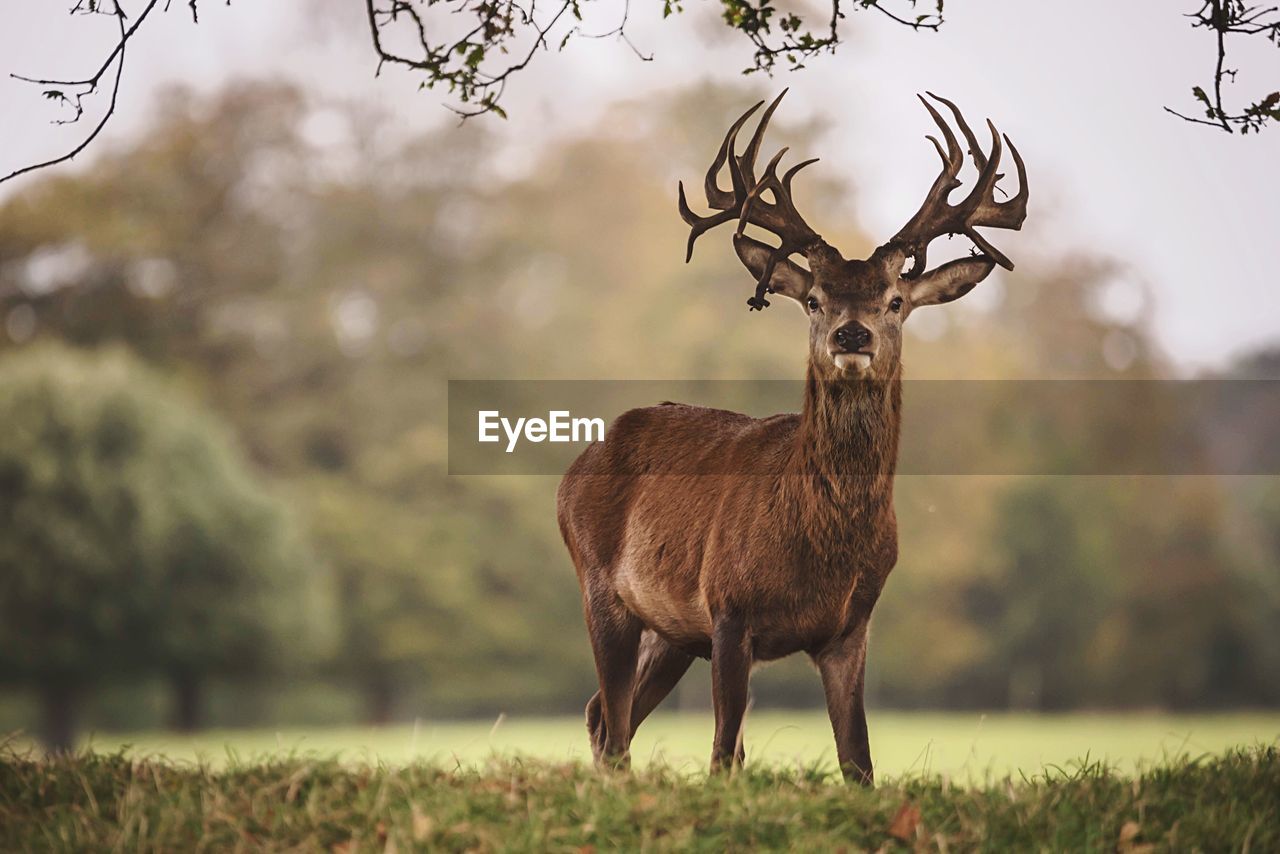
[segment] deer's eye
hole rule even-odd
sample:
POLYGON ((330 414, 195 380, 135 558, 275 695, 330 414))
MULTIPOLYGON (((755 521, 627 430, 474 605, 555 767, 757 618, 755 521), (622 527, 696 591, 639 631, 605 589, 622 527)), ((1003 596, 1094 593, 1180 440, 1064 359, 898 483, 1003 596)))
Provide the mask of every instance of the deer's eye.
POLYGON ((807 300, 807 307, 812 312, 816 312, 820 310, 820 303, 815 297, 811 296, 807 300))
POLYGON ((902 297, 896 297, 890 302, 889 307, 892 312, 897 313, 901 310, 903 302, 902 297))

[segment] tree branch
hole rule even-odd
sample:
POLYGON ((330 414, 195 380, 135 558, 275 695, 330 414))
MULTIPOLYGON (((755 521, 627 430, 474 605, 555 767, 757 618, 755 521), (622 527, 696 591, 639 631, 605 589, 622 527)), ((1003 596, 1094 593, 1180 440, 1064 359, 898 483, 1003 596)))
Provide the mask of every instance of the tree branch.
MULTIPOLYGON (((120 25, 121 40, 110 56, 116 60, 116 72, 112 86, 110 99, 107 110, 93 129, 81 142, 68 152, 62 155, 17 169, 0 178, 0 184, 24 174, 71 160, 85 150, 101 132, 115 112, 125 56, 125 47, 130 35, 136 28, 127 32, 124 25, 125 17, 123 12, 118 6, 115 13, 120 25)), ((110 63, 101 68, 89 81, 91 86, 89 91, 76 96, 75 106, 77 114, 71 121, 78 121, 83 114, 83 108, 79 99, 96 91, 97 85, 110 63)), ((156 0, 152 0, 148 10, 155 5, 156 0)), ((58 83, 58 81, 39 81, 43 83, 58 83)))
MULTIPOLYGON (((514 0, 428 0, 425 6, 439 5, 453 14, 473 14, 477 25, 453 41, 432 42, 428 36, 428 27, 420 10, 422 0, 365 0, 367 18, 380 72, 383 65, 390 63, 425 72, 424 89, 443 84, 465 104, 477 104, 473 109, 450 108, 465 118, 490 112, 506 116, 499 103, 509 77, 527 67, 537 53, 548 48, 547 36, 568 12, 581 21, 580 0, 563 0, 548 23, 540 25, 535 18, 536 0, 526 9, 514 0), (415 39, 416 57, 387 48, 383 38, 383 28, 407 19, 411 27, 401 27, 415 39), (520 54, 522 58, 506 64, 495 72, 484 64, 493 53, 508 54, 518 36, 531 34, 532 44, 520 54)), ((570 31, 561 43, 561 48, 574 32, 570 31)))
POLYGON ((1280 48, 1280 7, 1249 6, 1244 0, 1202 0, 1199 10, 1186 16, 1193 19, 1192 27, 1214 30, 1216 47, 1216 57, 1211 96, 1200 86, 1193 87, 1192 96, 1204 109, 1204 118, 1192 117, 1166 106, 1165 111, 1188 122, 1217 127, 1229 133, 1239 131, 1243 134, 1258 132, 1270 121, 1280 121, 1280 91, 1273 92, 1235 113, 1231 113, 1224 104, 1223 83, 1229 76, 1234 83, 1236 71, 1225 67, 1227 50, 1226 35, 1260 36, 1280 48))
MULTIPOLYGON (((645 62, 653 58, 638 49, 625 32, 630 18, 630 0, 623 0, 619 24, 605 32, 585 32, 580 24, 584 5, 604 0, 542 0, 556 4, 545 24, 540 24, 536 0, 365 0, 366 15, 377 64, 376 75, 388 63, 422 73, 422 88, 447 87, 464 107, 449 107, 464 118, 489 113, 505 116, 501 103, 509 78, 527 67, 541 50, 549 50, 552 33, 569 14, 580 23, 565 30, 557 45, 562 50, 573 37, 593 38, 616 37, 645 62), (432 41, 427 12, 471 17, 475 24, 458 38, 432 41), (408 53, 390 47, 386 38, 392 28, 413 43, 408 53)), ((783 56, 789 67, 800 68, 811 56, 835 50, 841 41, 840 25, 849 10, 874 10, 895 23, 916 30, 938 30, 943 24, 943 0, 828 0, 830 15, 814 30, 796 13, 780 13, 772 0, 719 0, 724 23, 745 35, 755 48, 749 72, 771 72, 783 56), (927 11, 915 14, 921 4, 927 11)), ((1192 88, 1193 98, 1203 107, 1203 118, 1166 106, 1164 111, 1187 122, 1215 127, 1230 133, 1258 132, 1271 121, 1280 121, 1280 92, 1273 92, 1232 113, 1224 103, 1224 81, 1233 82, 1237 71, 1227 67, 1227 36, 1260 37, 1280 48, 1280 6, 1248 5, 1247 0, 1199 0, 1199 9, 1188 15, 1193 27, 1213 30, 1216 52, 1212 86, 1192 88)), ((55 120, 55 124, 76 124, 86 115, 86 102, 99 92, 104 78, 115 67, 108 108, 90 133, 68 153, 16 170, 0 178, 0 184, 29 172, 73 159, 96 139, 115 112, 127 46, 160 2, 148 0, 131 23, 118 0, 76 0, 68 12, 73 15, 110 14, 116 18, 121 35, 90 76, 80 79, 49 79, 12 73, 12 78, 44 88, 44 98, 70 108, 71 117, 55 120)), ((662 0, 664 17, 682 11, 681 0, 662 0)), ((181 1, 197 24, 199 20, 198 0, 181 1)), ((174 0, 165 0, 163 8, 167 12, 174 0)))
MULTIPOLYGON (((42 93, 46 99, 70 105, 75 113, 70 119, 55 120, 55 124, 73 124, 79 122, 85 113, 84 100, 96 94, 104 77, 114 63, 116 70, 106 111, 90 133, 70 151, 62 155, 17 169, 0 178, 0 184, 33 171, 72 160, 89 146, 98 136, 115 113, 127 46, 159 1, 150 0, 130 26, 126 26, 127 16, 120 4, 119 0, 115 0, 113 11, 107 12, 102 9, 100 0, 80 0, 70 9, 70 14, 109 14, 116 18, 119 28, 120 36, 95 73, 83 79, 43 79, 11 73, 10 78, 45 87, 82 87, 84 91, 76 92, 69 96, 60 88, 48 88, 42 93)), ((194 16, 196 0, 189 0, 194 16)))

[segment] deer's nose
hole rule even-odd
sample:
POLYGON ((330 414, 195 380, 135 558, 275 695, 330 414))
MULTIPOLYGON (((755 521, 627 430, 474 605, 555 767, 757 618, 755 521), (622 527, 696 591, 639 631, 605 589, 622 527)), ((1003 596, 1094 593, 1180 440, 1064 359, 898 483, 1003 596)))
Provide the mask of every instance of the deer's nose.
POLYGON ((846 352, 856 352, 864 349, 872 341, 872 332, 860 323, 855 321, 845 325, 836 330, 834 334, 834 341, 839 348, 846 352))

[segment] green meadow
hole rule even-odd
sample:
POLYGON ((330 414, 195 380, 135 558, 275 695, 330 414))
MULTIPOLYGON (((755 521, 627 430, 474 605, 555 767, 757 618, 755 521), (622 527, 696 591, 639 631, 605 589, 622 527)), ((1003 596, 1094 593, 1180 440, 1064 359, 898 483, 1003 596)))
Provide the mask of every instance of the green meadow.
MULTIPOLYGON (((1065 715, 871 712, 869 718, 872 749, 878 776, 931 775, 975 781, 991 777, 1031 775, 1052 767, 1070 768, 1086 760, 1104 763, 1125 774, 1176 757, 1216 755, 1232 747, 1276 743, 1280 736, 1280 713, 1181 716, 1161 714, 1075 714, 1065 715)), ((421 720, 413 724, 376 729, 358 728, 209 731, 192 737, 167 733, 91 734, 83 742, 99 753, 126 749, 130 755, 224 765, 234 759, 249 760, 286 755, 319 756, 350 762, 401 764, 424 761, 444 766, 474 767, 494 757, 531 758, 553 762, 590 761, 584 725, 579 717, 512 717, 454 723, 421 720)), ((747 719, 745 742, 749 763, 775 768, 834 766, 834 748, 828 722, 822 711, 754 711, 747 719)), ((636 768, 656 763, 679 771, 704 772, 709 755, 713 723, 709 713, 657 713, 640 728, 631 751, 636 768)))
POLYGON ((658 714, 643 728, 633 748, 637 767, 630 773, 598 772, 590 766, 581 722, 574 718, 518 718, 363 729, 221 731, 193 737, 153 734, 92 736, 76 753, 44 757, 19 734, 0 745, 0 850, 198 850, 392 852, 413 850, 518 851, 978 850, 1280 851, 1280 715, 1014 715, 879 713, 870 720, 879 783, 871 790, 845 785, 834 772, 826 720, 816 712, 760 712, 749 717, 746 769, 733 775, 710 777, 704 772, 712 721, 704 714, 658 714))

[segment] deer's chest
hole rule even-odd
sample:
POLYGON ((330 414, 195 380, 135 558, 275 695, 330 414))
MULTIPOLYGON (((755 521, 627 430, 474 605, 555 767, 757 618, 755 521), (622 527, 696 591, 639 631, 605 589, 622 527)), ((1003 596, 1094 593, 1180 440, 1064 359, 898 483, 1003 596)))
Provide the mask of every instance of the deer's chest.
POLYGON ((753 653, 756 660, 771 660, 802 651, 811 652, 822 648, 833 639, 844 635, 850 626, 868 617, 897 556, 896 532, 889 528, 880 536, 844 543, 838 548, 820 551, 812 548, 793 548, 795 559, 782 562, 779 573, 755 574, 754 580, 742 579, 730 606, 745 615, 753 641, 753 653))

